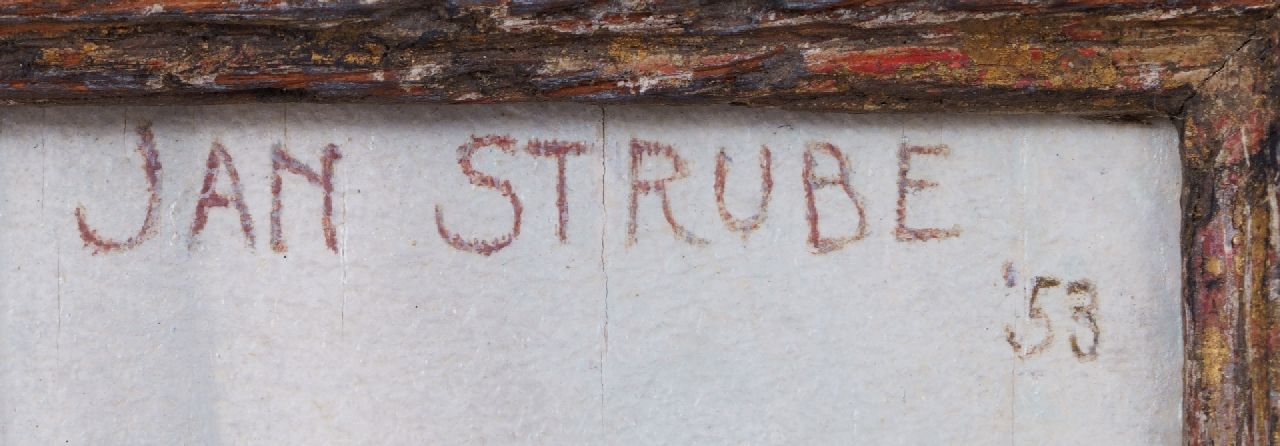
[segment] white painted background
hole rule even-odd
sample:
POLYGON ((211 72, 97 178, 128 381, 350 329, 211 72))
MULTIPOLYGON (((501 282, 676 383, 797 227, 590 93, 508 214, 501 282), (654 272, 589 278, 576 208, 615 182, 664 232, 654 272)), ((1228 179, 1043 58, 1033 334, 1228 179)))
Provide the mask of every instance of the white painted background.
MULTIPOLYGON (((1016 444, 1179 444, 1182 357, 1179 304, 1179 168, 1172 126, 1115 125, 1054 117, 860 116, 719 108, 592 107, 576 105, 422 106, 261 105, 177 108, 4 108, 0 119, 0 444, 673 444, 1016 444), (496 191, 471 186, 456 163, 456 148, 474 134, 510 134, 521 149, 530 138, 587 141, 589 152, 567 160, 568 241, 556 239, 555 162, 485 149, 474 156, 476 169, 509 181, 524 205, 522 232, 512 245, 490 256, 455 251, 438 236, 434 215, 438 204, 450 229, 479 238, 499 236, 511 227, 511 207, 496 191), (805 143, 831 141, 851 160, 852 185, 864 201, 869 235, 839 251, 818 255, 808 247, 802 169, 805 143), (688 162, 690 176, 669 186, 674 217, 709 244, 693 247, 672 236, 654 195, 639 197, 636 245, 626 245, 632 137, 669 143, 688 162), (1020 359, 1006 340, 1006 325, 1034 344, 1044 332, 1028 319, 1027 297, 1036 276, 1091 280, 1098 290, 1099 357, 1081 362, 1069 348, 1068 335, 1092 336, 1072 317, 1063 288, 1043 292, 1040 302, 1056 336, 1045 352, 1020 359), (319 227, 321 191, 295 175, 283 174, 285 254, 269 248, 271 148, 276 142, 316 169, 324 144, 338 144, 334 201, 340 252, 327 251, 319 227), (134 128, 151 121, 161 162, 162 211, 156 236, 132 250, 94 255, 81 241, 73 211, 83 204, 90 224, 106 237, 124 239, 141 225, 147 198, 134 128), (256 246, 245 246, 236 211, 214 207, 202 235, 189 234, 212 141, 221 141, 234 159, 255 226, 256 246), (920 242, 894 240, 899 145, 948 144, 950 157, 913 157, 910 176, 940 183, 908 197, 910 225, 962 228, 958 238, 920 242), (759 146, 772 149, 774 187, 766 222, 745 240, 722 224, 713 196, 715 154, 722 146, 731 159, 726 204, 741 218, 753 213, 759 194, 759 146), (1015 271, 1012 288, 1001 275, 1007 262, 1015 271)), ((843 195, 829 187, 816 193, 824 233, 845 235, 856 222, 843 195)), ((665 177, 671 167, 647 160, 641 173, 665 177)), ((822 176, 836 172, 832 158, 816 156, 822 176)), ((224 171, 217 189, 230 190, 224 171)))

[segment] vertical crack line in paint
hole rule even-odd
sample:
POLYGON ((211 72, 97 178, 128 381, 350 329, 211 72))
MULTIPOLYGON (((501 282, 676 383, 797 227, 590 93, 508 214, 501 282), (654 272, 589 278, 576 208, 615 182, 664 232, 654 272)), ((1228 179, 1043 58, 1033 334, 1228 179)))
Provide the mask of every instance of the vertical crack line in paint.
POLYGON ((608 331, 609 317, 609 280, 606 262, 606 249, 608 218, 608 213, 606 195, 607 170, 606 153, 607 149, 606 128, 606 110, 604 106, 600 106, 600 130, 599 134, 601 167, 600 196, 602 211, 600 247, 600 266, 603 279, 603 314, 604 318, 602 330, 603 342, 599 363, 599 380, 601 396, 600 413, 601 433, 602 437, 607 435, 607 425, 605 421, 605 385, 604 381, 605 367, 605 362, 608 350, 609 335, 608 331))
MULTIPOLYGON (((60 245, 55 241, 55 285, 56 307, 55 344, 55 369, 59 369, 60 353, 60 336, 62 320, 62 274, 60 245)), ((41 124, 40 141, 41 163, 40 206, 40 222, 48 221, 46 216, 45 207, 47 187, 47 172, 48 154, 46 141, 47 133, 47 108, 41 111, 41 124)), ((56 231, 49 230, 49 232, 56 237, 56 231)))
MULTIPOLYGON (((1020 213, 1019 220, 1022 227, 1022 235, 1018 243, 1022 273, 1023 277, 1028 277, 1031 267, 1028 258, 1028 249, 1030 233, 1027 219, 1030 188, 1030 175, 1028 167, 1028 157, 1030 142, 1027 132, 1024 128, 1021 143, 1018 147, 1018 179, 1021 184, 1021 196, 1018 203, 1020 213)), ((1010 435, 1011 445, 1017 445, 1016 436, 1017 383, 1018 357, 1016 353, 1011 356, 1010 381, 1010 435)), ((1026 283, 1024 279, 1014 306, 1014 322, 1021 321, 1023 296, 1027 295, 1026 283)))
MULTIPOLYGON (((60 245, 56 231, 51 225, 47 225, 54 240, 55 250, 55 287, 56 305, 55 346, 54 368, 50 375, 51 386, 57 388, 61 369, 60 358, 60 341, 62 317, 62 278, 60 245)), ((41 175, 41 195, 40 204, 41 222, 47 222, 45 207, 47 184, 47 175, 48 151, 46 142, 48 127, 48 109, 41 109, 40 127, 41 175)), ((57 436, 62 436, 63 427, 60 423, 53 433, 57 436)), ((54 404, 55 408, 61 405, 63 398, 59 398, 54 404)))
MULTIPOLYGON (((342 181, 342 193, 341 204, 342 208, 341 241, 339 250, 340 270, 340 292, 341 296, 340 311, 340 337, 345 336, 345 309, 347 301, 348 285, 348 255, 349 227, 348 212, 349 178, 343 177, 347 180, 342 181)), ((373 143, 373 136, 369 135, 368 146, 371 147, 373 143)))
POLYGON ((288 103, 282 105, 282 126, 283 142, 287 149, 289 144, 288 117, 288 103))

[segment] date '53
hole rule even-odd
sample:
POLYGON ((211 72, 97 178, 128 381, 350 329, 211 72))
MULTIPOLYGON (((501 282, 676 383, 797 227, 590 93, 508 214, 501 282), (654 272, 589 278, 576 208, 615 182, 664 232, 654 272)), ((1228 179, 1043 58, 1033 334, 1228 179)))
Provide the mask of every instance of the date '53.
MULTIPOLYGON (((1094 284, 1089 279, 1080 279, 1067 282, 1054 277, 1044 276, 1035 276, 1028 296, 1027 319, 1019 333, 1010 325, 1005 326, 1006 339, 1015 354, 1024 359, 1040 354, 1052 346, 1055 340, 1055 324, 1045 309, 1045 305, 1058 305, 1059 302, 1046 301, 1048 296, 1065 296, 1064 302, 1076 327, 1069 330, 1068 343, 1074 355, 1082 362, 1091 361, 1097 358, 1100 333, 1098 322, 1098 295, 1094 284), (1050 291, 1065 291, 1065 293, 1050 293, 1050 291)), ((1011 264, 1006 263, 1004 270, 1005 286, 1014 289, 1018 284, 1011 264)))

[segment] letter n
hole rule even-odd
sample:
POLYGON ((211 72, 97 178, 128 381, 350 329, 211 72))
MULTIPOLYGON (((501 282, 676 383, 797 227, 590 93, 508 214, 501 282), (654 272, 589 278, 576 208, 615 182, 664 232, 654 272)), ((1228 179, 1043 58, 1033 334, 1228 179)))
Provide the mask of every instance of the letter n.
POLYGON ((272 177, 271 190, 272 194, 271 229, 271 244, 274 251, 284 253, 288 249, 282 233, 282 179, 280 173, 284 171, 301 176, 311 184, 320 187, 323 192, 323 211, 321 223, 326 245, 333 252, 337 253, 337 243, 336 234, 332 221, 333 206, 332 202, 334 163, 343 157, 335 144, 327 144, 323 151, 320 162, 321 167, 319 172, 293 157, 282 144, 277 144, 273 147, 272 158, 272 177))

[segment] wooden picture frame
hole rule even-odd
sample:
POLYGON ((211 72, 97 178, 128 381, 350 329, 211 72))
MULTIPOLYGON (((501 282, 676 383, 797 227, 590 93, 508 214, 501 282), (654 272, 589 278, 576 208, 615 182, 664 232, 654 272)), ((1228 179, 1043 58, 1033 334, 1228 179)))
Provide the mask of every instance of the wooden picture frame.
POLYGON ((445 2, 390 0, 320 2, 284 0, 10 0, 0 6, 0 102, 7 104, 154 104, 262 101, 482 103, 525 101, 570 101, 595 103, 728 104, 842 112, 1057 113, 1111 120, 1172 119, 1180 129, 1183 174, 1184 444, 1280 444, 1280 167, 1276 159, 1280 133, 1280 6, 1272 0, 1063 0, 1036 2, 1005 0, 737 0, 714 2, 679 0, 454 0, 445 2))

